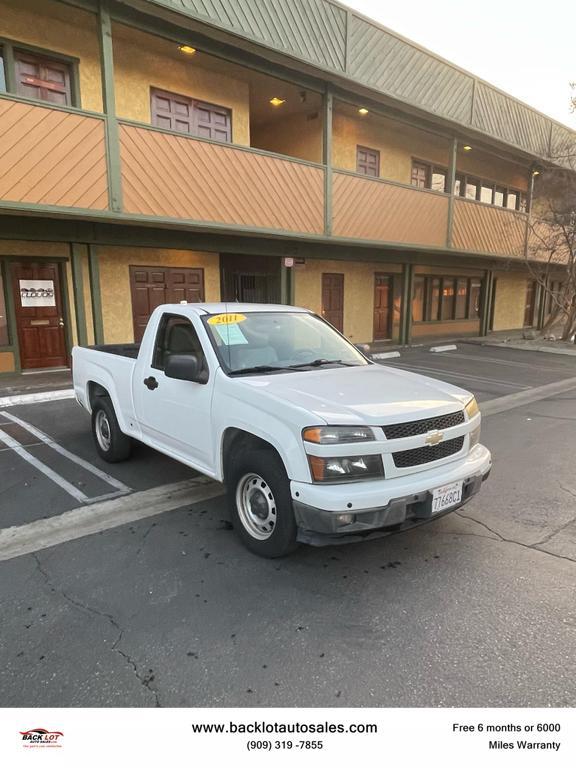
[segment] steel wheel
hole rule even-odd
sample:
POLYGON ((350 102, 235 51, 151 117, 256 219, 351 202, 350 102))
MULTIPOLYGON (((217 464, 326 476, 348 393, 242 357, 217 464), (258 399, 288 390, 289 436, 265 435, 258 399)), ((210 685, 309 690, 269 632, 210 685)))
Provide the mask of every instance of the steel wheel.
POLYGON ((112 438, 111 435, 111 427, 107 415, 103 410, 99 410, 96 415, 95 420, 95 429, 96 437, 101 449, 106 453, 110 450, 112 438))
POLYGON ((236 497, 236 503, 239 519, 246 531, 255 539, 259 541, 266 541, 273 534, 276 523, 276 502, 272 490, 268 484, 260 475, 253 473, 243 475, 237 484, 236 497))

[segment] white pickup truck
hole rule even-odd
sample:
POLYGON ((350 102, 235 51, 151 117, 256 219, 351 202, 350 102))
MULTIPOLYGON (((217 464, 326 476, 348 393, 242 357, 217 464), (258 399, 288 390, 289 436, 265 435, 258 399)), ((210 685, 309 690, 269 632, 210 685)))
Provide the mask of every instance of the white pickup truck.
POLYGON ((113 463, 129 458, 132 440, 140 441, 226 485, 232 523, 247 547, 261 556, 275 557, 287 554, 301 542, 317 545, 361 540, 402 530, 434 519, 465 504, 478 491, 491 470, 491 454, 480 442, 480 412, 472 394, 449 384, 370 361, 328 323, 308 310, 288 306, 235 304, 178 304, 158 306, 149 320, 141 345, 107 345, 73 349, 74 390, 79 403, 91 413, 96 449, 102 458, 113 463))

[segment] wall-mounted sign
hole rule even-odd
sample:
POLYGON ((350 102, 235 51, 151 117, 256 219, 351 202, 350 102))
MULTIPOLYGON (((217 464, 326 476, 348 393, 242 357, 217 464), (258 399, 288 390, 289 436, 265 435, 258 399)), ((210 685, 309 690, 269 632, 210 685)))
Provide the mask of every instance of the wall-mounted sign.
POLYGON ((23 307, 43 307, 56 306, 54 281, 50 280, 19 280, 19 286, 21 305, 23 307))

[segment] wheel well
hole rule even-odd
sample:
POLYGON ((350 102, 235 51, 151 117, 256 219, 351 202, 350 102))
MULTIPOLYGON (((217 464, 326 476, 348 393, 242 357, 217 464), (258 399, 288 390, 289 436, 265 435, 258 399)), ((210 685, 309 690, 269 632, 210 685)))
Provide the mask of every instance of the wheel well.
POLYGON ((92 410, 95 400, 100 397, 110 397, 109 392, 101 385, 95 382, 88 382, 88 399, 91 411, 92 410))
POLYGON ((222 443, 222 455, 223 481, 226 482, 227 477, 233 455, 239 451, 243 451, 251 449, 265 449, 273 452, 282 460, 276 448, 270 443, 263 439, 243 430, 236 428, 229 428, 225 431, 222 443))

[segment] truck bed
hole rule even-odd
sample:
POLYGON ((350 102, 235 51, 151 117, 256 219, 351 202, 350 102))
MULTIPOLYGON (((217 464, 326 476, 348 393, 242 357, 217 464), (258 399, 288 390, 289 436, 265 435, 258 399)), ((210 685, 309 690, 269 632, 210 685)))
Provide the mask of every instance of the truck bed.
POLYGON ((93 345, 86 348, 114 355, 136 359, 140 348, 140 344, 132 343, 133 344, 128 343, 126 344, 115 344, 93 345))

